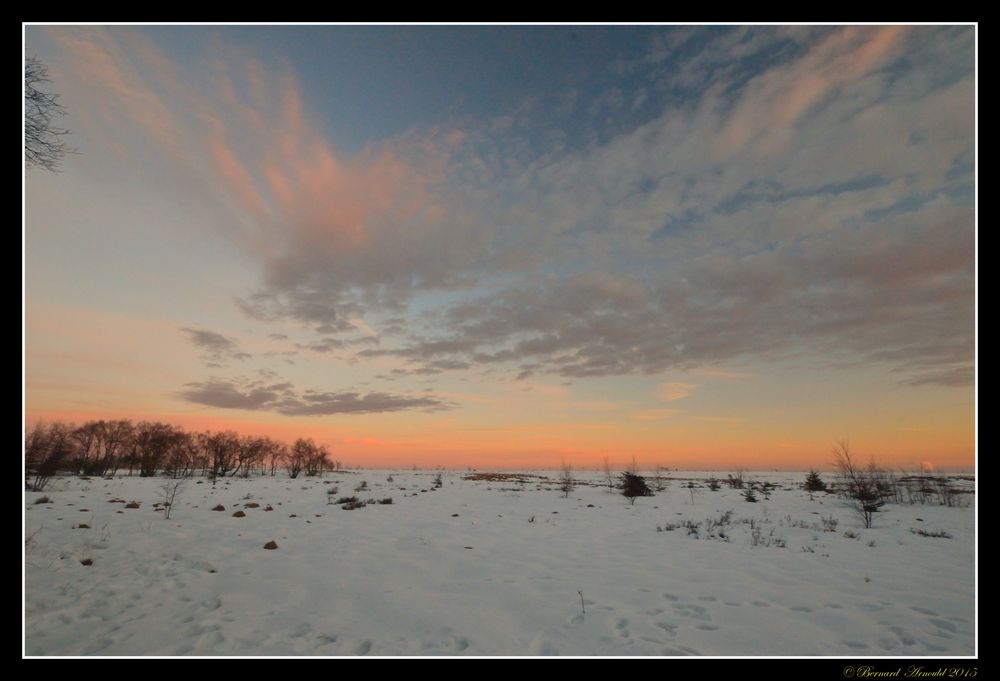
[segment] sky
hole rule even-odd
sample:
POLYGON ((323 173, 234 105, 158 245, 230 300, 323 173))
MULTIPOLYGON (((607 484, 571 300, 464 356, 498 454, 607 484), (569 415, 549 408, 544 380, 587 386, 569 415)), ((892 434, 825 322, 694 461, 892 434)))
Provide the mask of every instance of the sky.
POLYGON ((57 174, 29 167, 24 174, 24 397, 26 421, 126 418, 325 442, 335 457, 351 465, 481 467, 625 466, 687 468, 829 468, 835 443, 847 439, 858 456, 896 467, 972 468, 976 450, 976 32, 966 26, 31 26, 24 30, 25 54, 42 59, 63 105, 72 153, 57 174))

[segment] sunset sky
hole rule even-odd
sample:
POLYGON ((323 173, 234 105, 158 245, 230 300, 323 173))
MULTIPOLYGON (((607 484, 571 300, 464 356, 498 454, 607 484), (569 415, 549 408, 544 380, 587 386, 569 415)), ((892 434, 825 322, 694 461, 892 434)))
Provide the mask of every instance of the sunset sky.
POLYGON ((615 463, 702 469, 829 467, 834 442, 848 438, 858 455, 902 467, 971 468, 975 462, 976 32, 973 26, 366 26, 27 26, 24 53, 44 61, 68 114, 60 121, 77 151, 57 174, 29 167, 24 185, 24 381, 26 420, 156 419, 197 430, 226 428, 284 439, 313 437, 350 466, 593 467, 606 455, 615 463))

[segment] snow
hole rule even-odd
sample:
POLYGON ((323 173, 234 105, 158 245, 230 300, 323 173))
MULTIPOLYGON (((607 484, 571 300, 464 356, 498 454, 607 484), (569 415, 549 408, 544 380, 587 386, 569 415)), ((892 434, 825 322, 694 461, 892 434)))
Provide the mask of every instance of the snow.
POLYGON ((576 474, 583 483, 563 499, 556 473, 530 473, 518 480, 466 480, 467 473, 445 471, 441 489, 433 489, 434 471, 349 471, 316 478, 258 477, 184 483, 169 519, 153 505, 161 500, 162 478, 54 479, 44 493, 25 492, 24 654, 28 655, 297 656, 411 655, 754 656, 968 656, 976 654, 975 533, 974 494, 960 494, 961 506, 887 504, 868 530, 843 498, 801 490, 802 473, 751 473, 746 477, 778 484, 770 499, 748 504, 736 489, 709 490, 703 484, 709 473, 673 472, 668 489, 630 503, 593 473, 576 474), (347 510, 327 502, 355 494, 362 500, 392 497, 394 503, 347 510), (719 528, 726 538, 708 536, 706 519, 718 519, 731 510, 731 522, 719 528), (823 531, 823 517, 838 520, 836 531, 823 531), (693 499, 682 478, 697 478, 693 499), (950 537, 921 536, 915 530, 946 532, 950 537), (690 534, 684 522, 700 523, 698 535, 690 534), (115 500, 140 502, 137 510, 115 500), (353 492, 362 479, 370 489, 353 492))

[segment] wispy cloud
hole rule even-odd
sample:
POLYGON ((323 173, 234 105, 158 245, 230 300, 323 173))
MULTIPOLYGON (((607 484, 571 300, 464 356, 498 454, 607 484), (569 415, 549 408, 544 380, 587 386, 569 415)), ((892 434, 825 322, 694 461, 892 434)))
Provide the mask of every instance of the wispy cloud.
POLYGON ((674 418, 685 413, 684 410, 672 409, 644 409, 629 413, 630 418, 641 421, 659 421, 674 418))
POLYGON ((217 367, 224 366, 223 362, 228 359, 243 360, 252 358, 251 354, 240 350, 236 341, 221 334, 210 330, 184 327, 179 329, 186 334, 190 343, 196 347, 206 351, 202 359, 206 366, 217 367))
POLYGON ((697 384, 686 383, 682 382, 668 382, 662 384, 657 387, 657 396, 664 401, 675 401, 683 399, 689 396, 698 388, 697 384))
POLYGON ((731 417, 709 416, 690 416, 694 420, 731 426, 740 425, 748 420, 744 417, 731 417))

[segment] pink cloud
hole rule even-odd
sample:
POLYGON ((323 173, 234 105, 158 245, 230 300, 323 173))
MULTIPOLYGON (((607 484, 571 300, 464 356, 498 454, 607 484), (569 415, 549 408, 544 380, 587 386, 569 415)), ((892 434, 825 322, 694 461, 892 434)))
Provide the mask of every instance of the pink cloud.
MULTIPOLYGON (((137 68, 137 60, 131 57, 108 30, 100 28, 80 28, 68 29, 52 27, 48 32, 70 57, 65 68, 81 86, 80 94, 86 96, 102 121, 111 124, 123 116, 131 123, 137 125, 167 151, 175 152, 180 138, 180 124, 160 97, 150 88, 137 68)), ((147 57, 155 53, 155 49, 147 43, 143 52, 147 57)), ((133 34, 129 42, 144 42, 133 34)))
MULTIPOLYGON (((238 48, 216 45, 213 54, 195 73, 171 60, 138 30, 116 28, 54 27, 48 31, 66 54, 63 66, 71 80, 80 84, 78 96, 86 97, 105 145, 137 155, 148 154, 173 164, 175 174, 203 184, 204 196, 228 209, 247 248, 269 259, 286 250, 318 259, 343 258, 399 233, 398 223, 441 214, 439 209, 425 210, 429 201, 428 183, 442 167, 436 143, 427 148, 425 140, 411 140, 369 148, 350 158, 336 152, 310 114, 298 81, 288 68, 275 70, 238 48), (141 139, 121 144, 129 129, 141 139), (381 230, 382 237, 372 238, 373 230, 381 230)), ((456 130, 439 144, 443 149, 462 141, 456 130)))
POLYGON ((738 153, 751 144, 764 153, 782 151, 793 133, 793 129, 810 109, 841 87, 864 78, 885 64, 906 34, 906 26, 850 27, 834 30, 810 49, 806 55, 786 66, 770 69, 750 82, 745 93, 726 121, 716 142, 716 150, 724 156, 738 153))

